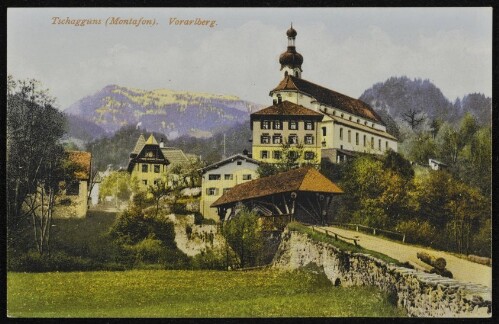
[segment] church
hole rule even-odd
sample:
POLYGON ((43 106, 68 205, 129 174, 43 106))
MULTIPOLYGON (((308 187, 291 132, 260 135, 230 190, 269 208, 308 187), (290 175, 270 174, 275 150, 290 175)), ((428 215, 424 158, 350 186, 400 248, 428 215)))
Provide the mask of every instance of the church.
POLYGON ((362 101, 337 92, 303 79, 302 72, 303 56, 297 52, 295 44, 297 32, 292 25, 287 31, 288 46, 286 51, 280 55, 279 60, 283 80, 268 94, 276 101, 288 101, 320 113, 324 116, 318 127, 318 140, 320 137, 321 157, 334 163, 339 163, 354 155, 358 152, 374 154, 381 154, 390 149, 397 152, 397 139, 386 131, 386 126, 378 114, 367 104, 362 101))

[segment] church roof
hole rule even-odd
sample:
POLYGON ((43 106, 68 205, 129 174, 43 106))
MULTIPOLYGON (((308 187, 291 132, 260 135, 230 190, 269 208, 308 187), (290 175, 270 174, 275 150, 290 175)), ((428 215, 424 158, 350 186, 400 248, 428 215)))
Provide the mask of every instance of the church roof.
POLYGON ((280 193, 295 192, 315 192, 337 194, 344 193, 339 187, 315 169, 310 167, 303 167, 285 172, 251 181, 237 185, 229 190, 213 203, 210 207, 215 207, 238 202, 280 193))
POLYGON ((383 121, 369 105, 360 100, 356 99, 318 85, 303 79, 295 77, 291 75, 287 75, 270 93, 271 94, 277 91, 298 91, 307 94, 311 96, 320 103, 324 104, 367 119, 375 121, 384 125, 383 121))
POLYGON ((277 115, 284 116, 304 116, 315 117, 321 119, 323 118, 323 114, 317 112, 300 105, 295 104, 289 101, 283 101, 273 105, 260 110, 256 112, 251 114, 251 116, 270 116, 268 115, 277 116, 277 115))

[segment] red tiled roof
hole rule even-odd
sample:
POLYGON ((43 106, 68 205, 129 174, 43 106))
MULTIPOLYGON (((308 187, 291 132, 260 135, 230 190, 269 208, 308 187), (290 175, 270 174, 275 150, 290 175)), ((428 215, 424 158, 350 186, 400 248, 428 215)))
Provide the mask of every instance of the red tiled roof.
POLYGON ((81 180, 87 180, 90 178, 91 166, 91 154, 90 152, 80 151, 69 151, 67 152, 68 156, 68 160, 80 166, 81 170, 76 171, 74 175, 75 175, 76 179, 81 180))
POLYGON ((300 105, 295 104, 289 101, 284 101, 260 110, 256 112, 251 114, 251 116, 270 115, 279 115, 286 116, 284 115, 295 116, 307 116, 314 117, 322 119, 323 118, 323 114, 312 110, 300 105))
POLYGON ((380 117, 376 113, 369 105, 360 100, 352 98, 337 92, 318 85, 303 79, 288 75, 279 83, 277 87, 273 89, 270 93, 289 90, 302 92, 311 96, 319 102, 342 110, 349 113, 384 124, 380 117))
POLYGON ((275 194, 289 192, 299 192, 301 191, 339 194, 344 193, 339 187, 315 169, 310 167, 304 167, 295 169, 289 171, 243 183, 232 188, 212 204, 211 207, 215 207, 223 205, 275 194))

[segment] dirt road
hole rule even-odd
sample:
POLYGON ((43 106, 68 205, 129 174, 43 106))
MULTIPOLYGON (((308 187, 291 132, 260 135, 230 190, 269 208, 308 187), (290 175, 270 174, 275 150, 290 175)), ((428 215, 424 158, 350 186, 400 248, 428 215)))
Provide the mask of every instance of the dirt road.
POLYGON ((452 272, 454 279, 464 282, 468 282, 480 284, 492 288, 492 268, 488 266, 483 265, 459 258, 449 253, 402 243, 399 243, 363 233, 336 227, 322 227, 341 235, 349 237, 359 236, 359 245, 367 249, 379 252, 398 260, 402 262, 408 261, 418 269, 423 270, 430 270, 431 267, 419 260, 416 256, 417 252, 424 251, 437 257, 443 257, 447 262, 446 268, 452 272))

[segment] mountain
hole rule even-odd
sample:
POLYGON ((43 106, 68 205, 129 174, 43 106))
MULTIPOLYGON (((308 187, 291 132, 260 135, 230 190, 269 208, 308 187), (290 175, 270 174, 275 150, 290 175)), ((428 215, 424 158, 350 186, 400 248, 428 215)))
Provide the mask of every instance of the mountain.
POLYGON ((242 100, 234 96, 230 96, 163 89, 149 91, 145 90, 128 88, 115 85, 109 85, 92 95, 84 98, 73 104, 65 110, 66 113, 77 116, 95 124, 109 133, 113 133, 125 125, 139 126, 148 130, 166 134, 170 139, 185 135, 197 137, 210 137, 215 133, 228 128, 239 122, 249 121, 249 114, 261 108, 261 105, 242 100))
POLYGON ((68 137, 82 140, 86 142, 99 138, 105 135, 106 131, 101 127, 93 122, 89 121, 82 117, 76 115, 66 114, 66 118, 67 122, 66 129, 67 133, 66 134, 68 137))

